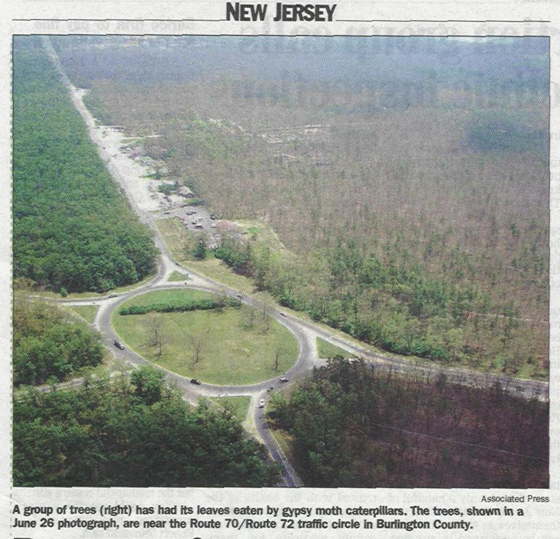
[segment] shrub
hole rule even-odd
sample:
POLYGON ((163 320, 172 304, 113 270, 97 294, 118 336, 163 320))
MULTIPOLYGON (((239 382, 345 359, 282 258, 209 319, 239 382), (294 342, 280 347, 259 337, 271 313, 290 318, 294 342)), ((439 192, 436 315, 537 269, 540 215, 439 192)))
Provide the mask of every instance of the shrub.
MULTIPOLYGON (((128 307, 124 307, 119 310, 119 314, 123 316, 130 315, 142 315, 151 312, 169 313, 172 312, 182 312, 198 310, 211 310, 225 307, 223 300, 205 299, 199 300, 187 300, 175 303, 170 302, 166 303, 156 303, 145 305, 135 305, 128 307)), ((238 300, 232 299, 227 299, 226 306, 234 307, 238 308, 241 304, 238 300)))

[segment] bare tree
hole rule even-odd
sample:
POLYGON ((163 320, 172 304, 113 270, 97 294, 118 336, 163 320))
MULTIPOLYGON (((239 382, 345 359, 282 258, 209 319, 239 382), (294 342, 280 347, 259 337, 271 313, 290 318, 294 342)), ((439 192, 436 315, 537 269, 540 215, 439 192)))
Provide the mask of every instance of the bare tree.
POLYGON ((216 307, 218 312, 222 312, 228 303, 228 298, 225 292, 221 292, 218 296, 218 298, 216 302, 216 307))
POLYGON ((155 315, 149 315, 146 319, 146 325, 149 337, 149 341, 148 346, 155 347, 158 349, 157 356, 161 356, 163 347, 169 340, 165 332, 163 319, 161 315, 153 314, 155 315))
POLYGON ((244 320, 243 320, 241 324, 243 328, 247 330, 253 328, 255 323, 255 311, 252 307, 248 307, 245 309, 246 316, 244 320))
POLYGON ((202 358, 202 355, 207 347, 208 343, 208 339, 210 332, 210 326, 206 330, 198 333, 187 333, 187 336, 192 348, 193 352, 193 364, 197 364, 202 358))
POLYGON ((262 315, 263 329, 263 333, 268 333, 270 329, 270 320, 269 309, 269 305, 265 303, 263 303, 262 308, 262 312, 261 310, 262 315))
POLYGON ((279 368, 279 362, 280 358, 284 353, 285 355, 285 351, 280 348, 279 348, 275 350, 274 362, 272 368, 276 372, 279 368))

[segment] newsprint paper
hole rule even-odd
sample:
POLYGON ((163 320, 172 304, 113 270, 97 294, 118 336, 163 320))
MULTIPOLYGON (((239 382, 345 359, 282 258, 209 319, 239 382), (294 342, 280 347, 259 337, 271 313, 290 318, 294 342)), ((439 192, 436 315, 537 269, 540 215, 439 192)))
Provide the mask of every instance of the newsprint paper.
POLYGON ((560 534, 559 263, 560 8, 555 0, 342 0, 298 3, 249 0, 92 0, 13 0, 3 4, 1 21, 0 342, 2 347, 0 477, 0 537, 13 539, 238 538, 553 538, 560 534))

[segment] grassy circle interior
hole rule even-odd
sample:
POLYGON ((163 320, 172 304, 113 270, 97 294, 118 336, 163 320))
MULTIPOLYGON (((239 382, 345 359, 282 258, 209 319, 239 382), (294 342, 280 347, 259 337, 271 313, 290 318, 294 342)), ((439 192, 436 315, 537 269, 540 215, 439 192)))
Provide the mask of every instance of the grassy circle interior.
POLYGON ((222 385, 245 385, 267 380, 283 373, 294 365, 299 351, 297 340, 286 327, 272 319, 267 322, 262 312, 246 306, 207 310, 165 313, 154 312, 140 315, 120 315, 119 311, 125 307, 204 299, 219 299, 213 294, 189 289, 153 291, 133 298, 119 306, 112 315, 112 325, 125 344, 143 357, 175 373, 196 378, 208 383, 222 385), (162 352, 159 356, 159 345, 155 344, 154 318, 158 320, 162 352), (195 348, 199 345, 199 361, 195 362, 195 348), (278 353, 278 369, 274 368, 278 353))

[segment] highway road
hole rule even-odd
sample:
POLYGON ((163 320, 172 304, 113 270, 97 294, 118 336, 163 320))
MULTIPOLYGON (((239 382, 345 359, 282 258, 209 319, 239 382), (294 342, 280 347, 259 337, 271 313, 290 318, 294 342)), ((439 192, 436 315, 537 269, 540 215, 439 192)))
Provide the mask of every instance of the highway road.
MULTIPOLYGON (((201 384, 197 385, 191 383, 189 378, 166 370, 159 366, 154 365, 165 372, 166 381, 182 391, 186 401, 196 406, 199 397, 250 396, 251 400, 246 424, 253 426, 257 435, 266 446, 272 458, 280 465, 285 486, 297 487, 303 484, 268 428, 263 410, 257 405, 262 398, 267 401, 271 394, 269 389, 278 390, 309 375, 313 368, 322 366, 326 363, 317 356, 316 338, 320 337, 359 357, 369 361, 378 368, 417 374, 426 377, 436 377, 443 373, 450 381, 467 385, 484 387, 497 382, 504 388, 527 398, 537 396, 542 399, 548 398, 548 384, 540 382, 454 369, 416 365, 412 361, 375 354, 364 348, 335 335, 308 321, 300 319, 267 304, 269 315, 287 327, 296 337, 299 347, 299 354, 296 362, 291 369, 269 380, 246 386, 201 384), (287 384, 280 381, 283 376, 290 378, 287 384)), ((120 358, 135 366, 150 363, 129 347, 119 351, 114 345, 114 339, 122 340, 115 332, 111 324, 111 316, 120 305, 134 297, 153 290, 189 288, 239 298, 239 291, 180 266, 173 260, 161 238, 156 235, 156 243, 161 251, 156 278, 136 289, 110 297, 59 302, 69 305, 96 305, 100 306, 93 324, 101 332, 106 346, 120 358), (185 274, 186 281, 170 282, 166 281, 174 270, 185 274)), ((260 310, 264 303, 249 295, 242 295, 241 302, 260 310)))
MULTIPOLYGON (((259 399, 268 399, 270 395, 269 388, 278 389, 306 377, 314 368, 325 364, 318 356, 316 342, 317 336, 369 362, 377 367, 429 377, 444 375, 451 381, 472 386, 487 386, 496 382, 506 389, 526 398, 548 399, 548 383, 524 380, 469 371, 416 364, 410 360, 377 354, 318 325, 267 305, 269 315, 287 327, 296 337, 299 345, 299 353, 297 361, 289 371, 267 381, 247 386, 219 386, 207 384, 195 385, 190 383, 190 379, 155 366, 165 372, 167 381, 183 391, 185 400, 195 405, 199 397, 238 396, 251 396, 251 404, 245 425, 264 442, 274 460, 281 466, 284 484, 292 488, 303 485, 267 427, 263 409, 258 407, 259 399), (289 378, 288 384, 279 382, 282 375, 289 378)), ((62 301, 68 305, 99 305, 94 325, 102 334, 105 344, 120 358, 135 366, 149 363, 132 349, 119 350, 114 345, 114 340, 118 338, 110 322, 112 314, 123 302, 151 290, 182 288, 191 288, 239 298, 240 291, 222 284, 188 268, 181 267, 173 258, 155 225, 153 213, 143 210, 135 197, 139 195, 131 186, 130 178, 123 178, 123 172, 114 156, 106 151, 92 116, 83 103, 80 92, 69 81, 47 37, 43 39, 45 48, 71 94, 73 102, 88 126, 91 139, 96 145, 110 172, 126 194, 132 207, 142 221, 153 230, 155 243, 160 252, 157 275, 149 282, 131 291, 119 294, 115 297, 62 301), (168 278, 175 271, 186 274, 186 281, 168 282, 168 278)), ((242 302, 259 310, 266 306, 252 295, 242 295, 242 302)))
MULTIPOLYGON (((197 405, 199 397, 251 396, 247 423, 253 426, 258 437, 267 447, 272 458, 281 466, 284 483, 288 486, 295 487, 303 485, 270 432, 264 416, 264 410, 257 405, 262 398, 267 401, 271 394, 270 388, 277 390, 288 385, 280 381, 280 377, 288 377, 291 383, 304 378, 313 368, 324 364, 317 356, 314 334, 295 320, 282 315, 279 310, 268 307, 271 316, 290 329, 298 341, 299 351, 297 361, 291 369, 271 379, 255 384, 242 386, 228 385, 211 385, 203 382, 199 385, 192 384, 189 378, 169 371, 157 365, 155 367, 165 372, 166 382, 181 390, 184 399, 193 405, 197 405)), ((100 332, 107 347, 118 357, 135 366, 150 363, 139 354, 127 346, 123 351, 114 346, 115 339, 122 340, 116 333, 111 324, 111 316, 120 305, 132 298, 150 291, 187 288, 227 295, 239 299, 237 291, 192 272, 188 272, 188 280, 170 283, 166 281, 172 271, 185 271, 171 260, 164 249, 158 265, 158 273, 153 280, 134 290, 111 297, 64 301, 60 301, 68 306, 75 305, 97 305, 99 308, 93 324, 100 332)), ((241 301, 255 308, 262 308, 262 303, 248 296, 243 296, 241 301)))

